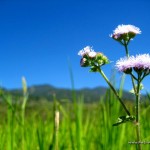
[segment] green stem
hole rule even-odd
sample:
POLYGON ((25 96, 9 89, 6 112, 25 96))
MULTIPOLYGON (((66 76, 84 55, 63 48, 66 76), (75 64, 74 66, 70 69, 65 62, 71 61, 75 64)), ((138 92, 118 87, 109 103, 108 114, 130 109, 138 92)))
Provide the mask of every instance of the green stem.
POLYGON ((149 75, 149 73, 144 73, 142 77, 141 78, 141 83, 142 81, 145 77, 149 75))
POLYGON ((138 80, 132 73, 132 71, 130 74, 132 78, 136 80, 137 81, 138 80))
MULTIPOLYGON (((142 81, 144 77, 144 75, 142 79, 141 74, 140 76, 138 73, 138 80, 131 72, 130 76, 131 75, 132 84, 133 86, 134 92, 136 96, 136 128, 137 142, 141 142, 140 141, 140 110, 139 112, 140 102, 140 87, 141 81, 142 81), (137 86, 136 88, 134 80, 136 80, 138 85, 137 86)), ((126 53, 127 58, 129 58, 128 44, 130 40, 130 38, 128 42, 124 41, 124 45, 126 53)), ((138 144, 136 146, 137 150, 142 150, 141 145, 140 143, 136 143, 138 144)))
POLYGON ((57 101, 55 94, 53 95, 54 99, 53 97, 54 101, 53 108, 53 113, 54 117, 53 115, 54 122, 54 126, 53 141, 53 148, 54 150, 58 150, 59 148, 58 143, 59 145, 58 141, 59 127, 59 111, 57 101))
POLYGON ((136 92, 136 88, 134 80, 135 79, 131 74, 131 79, 134 91, 135 94, 136 92))
POLYGON ((122 101, 122 100, 119 95, 118 92, 117 92, 109 81, 105 74, 104 73, 99 67, 98 70, 98 71, 103 77, 109 86, 116 96, 121 104, 128 115, 130 116, 130 113, 122 101))
POLYGON ((126 42, 124 42, 124 45, 126 53, 127 58, 129 58, 129 54, 128 47, 126 46, 128 46, 126 42))
MULTIPOLYGON (((140 105, 140 88, 141 78, 138 74, 138 83, 136 91, 136 128, 137 142, 140 142, 140 109, 139 111, 140 105)), ((141 145, 142 144, 137 144, 137 150, 142 150, 141 145)))
MULTIPOLYGON (((128 46, 130 39, 126 42, 127 41, 124 41, 124 45, 126 53, 127 58, 129 58, 129 53, 128 46)), ((134 80, 137 80, 135 76, 131 73, 130 76, 131 74, 131 79, 134 91, 135 94, 136 92, 136 88, 134 80)))
POLYGON ((22 131, 22 150, 26 149, 25 148, 25 108, 27 100, 27 95, 28 94, 24 93, 22 106, 21 117, 22 131))
POLYGON ((23 102, 21 108, 22 109, 21 113, 21 117, 22 131, 22 150, 26 149, 25 148, 25 109, 28 97, 27 88, 27 86, 26 81, 24 77, 22 77, 22 81, 23 93, 23 102))

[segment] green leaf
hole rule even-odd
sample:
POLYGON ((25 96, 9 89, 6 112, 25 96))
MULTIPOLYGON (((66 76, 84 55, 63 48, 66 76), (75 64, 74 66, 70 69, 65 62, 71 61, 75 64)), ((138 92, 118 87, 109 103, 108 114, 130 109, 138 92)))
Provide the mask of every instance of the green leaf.
MULTIPOLYGON (((141 82, 140 87, 140 91, 144 89, 144 86, 141 82)), ((134 89, 133 87, 129 92, 133 94, 135 94, 134 89)), ((137 85, 135 85, 136 90, 137 89, 137 85)))
POLYGON ((114 124, 113 125, 113 126, 117 126, 123 123, 128 122, 132 122, 136 119, 135 118, 134 116, 130 116, 126 115, 128 116, 123 116, 119 117, 116 123, 114 124))

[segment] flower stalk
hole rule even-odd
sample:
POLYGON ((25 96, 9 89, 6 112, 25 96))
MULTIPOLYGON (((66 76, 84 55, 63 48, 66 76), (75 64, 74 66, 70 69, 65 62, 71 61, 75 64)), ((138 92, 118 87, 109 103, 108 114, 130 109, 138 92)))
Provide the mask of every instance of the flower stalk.
MULTIPOLYGON (((124 41, 124 44, 123 44, 125 48, 126 56, 128 59, 129 57, 129 53, 128 46, 130 39, 129 37, 129 39, 126 43, 126 41, 124 41)), ((131 75, 131 79, 134 91, 135 94, 136 90, 134 79, 135 79, 135 78, 133 74, 129 74, 131 75)))
POLYGON ((127 58, 129 57, 128 44, 129 43, 124 42, 124 44, 122 45, 124 45, 127 58))
POLYGON ((118 93, 108 79, 102 70, 99 68, 98 71, 102 76, 105 80, 111 89, 114 93, 117 98, 121 104, 128 116, 130 116, 130 113, 124 104, 118 93))
MULTIPOLYGON (((136 112, 136 128, 137 142, 140 142, 140 138, 141 140, 140 135, 140 89, 141 81, 141 77, 138 73, 138 79, 137 83, 138 81, 137 85, 136 94, 135 92, 136 98, 136 108, 135 106, 136 112)), ((141 149, 141 144, 137 144, 137 150, 141 150, 142 148, 141 149)))
POLYGON ((139 143, 141 139, 140 134, 140 90, 142 89, 143 85, 142 86, 142 81, 146 76, 150 74, 150 54, 141 54, 134 56, 130 56, 129 53, 128 46, 130 42, 137 34, 141 34, 141 32, 139 28, 132 25, 120 25, 112 32, 114 33, 109 36, 119 43, 124 46, 125 50, 126 57, 122 58, 116 62, 116 68, 119 71, 131 76, 131 79, 133 88, 133 92, 135 96, 136 101, 135 106, 136 106, 135 111, 135 117, 130 115, 130 113, 123 102, 118 93, 105 74, 102 70, 101 67, 104 65, 109 63, 109 61, 107 57, 101 53, 100 52, 96 52, 89 46, 88 46, 83 49, 79 51, 78 55, 82 56, 80 63, 81 67, 90 67, 90 72, 99 72, 115 95, 121 104, 127 114, 127 116, 122 116, 118 118, 118 122, 112 125, 116 126, 122 123, 124 123, 128 121, 131 121, 136 123, 136 129, 137 143, 138 141, 137 147, 136 145, 137 150, 142 150, 141 144, 139 143))
POLYGON ((23 94, 23 100, 22 105, 21 109, 22 107, 21 116, 22 131, 22 150, 26 149, 24 148, 25 142, 25 109, 28 98, 27 85, 26 80, 23 76, 22 78, 22 82, 23 94))

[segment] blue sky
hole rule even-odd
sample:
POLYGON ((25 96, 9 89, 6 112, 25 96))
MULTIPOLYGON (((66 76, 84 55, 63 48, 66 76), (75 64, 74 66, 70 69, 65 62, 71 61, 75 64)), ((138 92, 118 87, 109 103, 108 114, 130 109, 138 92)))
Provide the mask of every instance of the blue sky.
MULTIPOLYGON (((11 1, 7 0, 0 0, 0 85, 9 89, 21 87, 21 77, 24 75, 29 86, 39 84, 50 84, 57 87, 67 88, 71 88, 71 84, 68 66, 71 63, 74 78, 75 86, 77 89, 85 87, 107 86, 102 77, 97 73, 89 73, 87 68, 81 68, 79 64, 80 58, 77 54, 79 50, 88 45, 93 46, 94 50, 102 52, 113 62, 103 68, 108 77, 111 77, 112 72, 116 60, 125 55, 124 48, 118 43, 109 37, 113 30, 120 24, 132 24, 140 28, 143 34, 137 36, 129 45, 130 54, 149 53, 150 49, 149 35, 150 35, 150 0, 130 0, 122 1, 116 0, 112 1, 104 0, 47 0, 40 1, 40 0, 33 1, 23 0, 22 1, 16 0, 11 1)), ((131 88, 130 82, 127 76, 125 88, 131 88)), ((145 81, 145 87, 150 88, 149 84, 150 78, 149 76, 145 81)), ((122 74, 117 74, 117 83, 118 83, 122 74)))

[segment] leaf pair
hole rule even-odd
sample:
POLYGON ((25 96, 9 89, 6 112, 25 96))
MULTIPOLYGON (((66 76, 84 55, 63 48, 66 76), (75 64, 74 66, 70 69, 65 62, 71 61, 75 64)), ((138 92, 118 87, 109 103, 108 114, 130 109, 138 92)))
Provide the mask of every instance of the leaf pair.
POLYGON ((117 122, 114 124, 113 125, 113 126, 117 126, 123 123, 129 122, 133 122, 135 120, 135 116, 131 116, 127 115, 128 116, 123 116, 119 117, 117 122))

